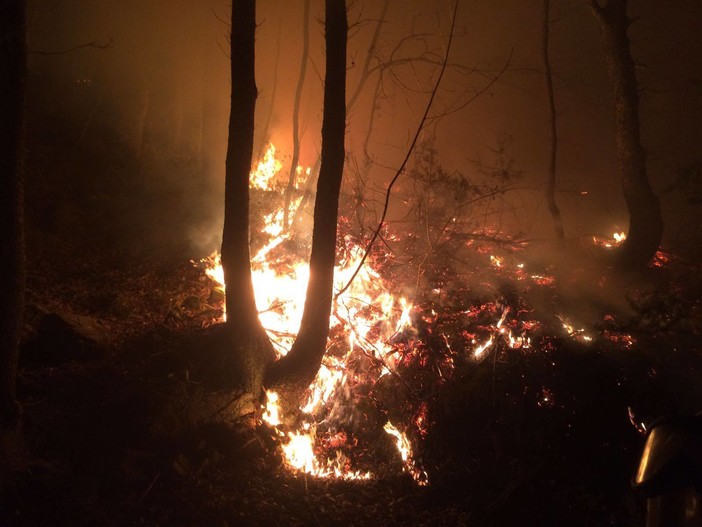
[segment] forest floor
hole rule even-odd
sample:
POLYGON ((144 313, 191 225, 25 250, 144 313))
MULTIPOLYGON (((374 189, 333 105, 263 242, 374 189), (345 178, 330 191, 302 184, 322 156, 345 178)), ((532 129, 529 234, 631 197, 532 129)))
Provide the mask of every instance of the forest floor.
POLYGON ((700 347, 699 274, 690 269, 653 271, 655 284, 631 328, 636 346, 585 346, 563 339, 548 353, 498 355, 471 370, 434 397, 431 408, 435 415, 423 459, 431 484, 420 488, 395 461, 374 457, 374 478, 368 481, 334 481, 294 473, 285 466, 274 432, 245 411, 237 422, 224 424, 193 413, 189 407, 208 390, 198 361, 208 362, 207 334, 218 315, 207 302, 213 285, 191 261, 144 259, 138 264, 87 254, 71 259, 72 249, 47 241, 41 248, 49 257, 30 253, 28 311, 18 392, 24 408, 25 453, 9 500, 0 511, 2 525, 140 525, 167 526, 314 525, 642 525, 644 501, 629 485, 644 441, 627 417, 627 408, 635 408, 642 421, 670 413, 692 413, 700 410, 702 361, 700 347))
MULTIPOLYGON (((470 286, 444 279, 439 302, 418 304, 416 321, 421 328, 412 346, 406 341, 406 385, 378 382, 372 394, 386 397, 380 407, 363 406, 377 419, 388 416, 411 395, 428 417, 425 437, 413 439, 430 484, 420 487, 404 471, 387 433, 359 446, 355 454, 375 476, 365 481, 334 481, 292 472, 284 463, 279 441, 272 429, 259 423, 260 409, 243 403, 236 419, 223 422, 212 410, 212 371, 217 369, 209 344, 222 308, 212 283, 189 259, 207 256, 193 254, 185 235, 194 224, 216 223, 190 165, 164 167, 157 178, 95 148, 46 147, 39 138, 30 158, 28 185, 28 272, 26 320, 17 390, 24 409, 24 452, 18 456, 17 477, 0 509, 0 526, 179 526, 298 525, 641 526, 646 503, 630 486, 645 439, 634 426, 664 415, 698 413, 702 399, 702 276, 698 265, 674 259, 624 287, 624 295, 609 294, 610 281, 581 270, 582 254, 575 252, 553 287, 550 277, 524 274, 506 254, 505 267, 483 263, 471 266, 470 286), (513 350, 496 331, 495 321, 511 307, 506 323, 531 335, 532 345, 513 350), (578 312, 596 339, 585 343, 578 327, 566 334, 559 315, 578 312), (501 340, 479 360, 473 360, 472 340, 492 335, 501 340), (177 181, 186 187, 165 195, 161 181, 177 181), (104 156, 115 161, 106 170, 104 156)), ((531 256, 535 271, 553 272, 548 259, 553 252, 538 246, 531 256)), ((451 248, 438 262, 457 257, 451 248)), ((234 400, 241 395, 234 389, 224 395, 234 400)))
POLYGON ((211 284, 191 262, 181 262, 169 268, 146 268, 91 276, 83 259, 72 272, 51 270, 48 277, 33 275, 30 281, 27 324, 18 392, 24 407, 24 437, 26 448, 15 487, 0 512, 3 525, 155 525, 170 526, 426 524, 440 518, 450 524, 461 524, 466 513, 442 503, 437 517, 431 502, 440 498, 424 491, 394 466, 389 477, 360 482, 331 481, 292 473, 284 466, 273 431, 244 416, 233 426, 191 421, 186 406, 191 403, 188 385, 198 384, 190 376, 184 350, 205 334, 200 327, 212 324, 212 313, 198 308, 193 299, 206 295, 211 284))

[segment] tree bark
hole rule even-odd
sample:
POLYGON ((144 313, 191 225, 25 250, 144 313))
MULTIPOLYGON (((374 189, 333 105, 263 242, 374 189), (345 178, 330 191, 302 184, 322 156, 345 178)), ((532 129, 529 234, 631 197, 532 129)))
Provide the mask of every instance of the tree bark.
POLYGON ((18 430, 21 410, 16 398, 16 379, 19 343, 24 303, 25 266, 24 253, 24 184, 23 161, 24 109, 26 67, 25 18, 26 7, 24 0, 5 0, 0 5, 0 269, 4 270, 0 274, 0 439, 18 430))
POLYGON ((543 0, 542 27, 542 56, 544 67, 545 86, 548 104, 549 128, 549 159, 546 192, 546 200, 552 219, 556 237, 562 244, 565 239, 562 217, 555 198, 556 182, 556 168, 558 143, 557 126, 557 117, 553 84, 551 65, 549 54, 549 39, 550 35, 549 24, 550 0, 543 0))
POLYGON ((325 74, 321 164, 314 210, 314 225, 310 263, 310 275, 300 329, 291 351, 270 369, 268 381, 272 384, 289 381, 307 385, 315 376, 325 352, 332 304, 339 196, 343 173, 345 153, 344 141, 346 112, 345 99, 346 68, 347 24, 345 0, 325 0, 325 13, 326 70, 325 74))
POLYGON ((255 81, 255 48, 256 0, 234 0, 232 7, 231 52, 231 105, 225 175, 225 204, 223 234, 221 254, 226 290, 227 327, 231 330, 230 335, 236 342, 244 345, 263 342, 267 338, 259 320, 255 300, 250 263, 249 236, 249 180, 252 160, 254 137, 254 117, 257 92, 255 81))
POLYGON ((645 267, 655 254, 661 241, 663 226, 660 204, 649 183, 646 168, 646 153, 640 141, 639 96, 634 62, 630 50, 628 34, 627 0, 607 0, 603 6, 596 0, 587 0, 601 28, 603 48, 612 84, 616 122, 615 129, 621 182, 630 220, 629 231, 618 256, 617 265, 622 270, 633 270, 645 267))

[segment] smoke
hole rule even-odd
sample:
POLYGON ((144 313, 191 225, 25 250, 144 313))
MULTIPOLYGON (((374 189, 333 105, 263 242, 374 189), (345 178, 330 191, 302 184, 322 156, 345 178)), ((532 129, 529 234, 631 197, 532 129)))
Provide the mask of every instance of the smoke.
MULTIPOLYGON (((34 169, 49 172, 56 188, 81 187, 71 198, 86 224, 97 221, 87 203, 95 193, 111 206, 104 232, 136 254, 162 251, 165 245, 173 252, 208 253, 219 244, 230 91, 227 33, 230 5, 222 0, 192 2, 185 0, 57 0, 51 3, 30 0, 29 48, 35 52, 57 52, 88 43, 111 44, 107 49, 87 46, 68 53, 29 55, 30 133, 34 169)), ((540 10, 517 0, 461 7, 451 63, 424 134, 433 138, 445 170, 477 178, 475 160, 491 157, 497 136, 513 137, 510 154, 524 175, 519 190, 502 196, 519 215, 503 227, 538 240, 551 238, 551 226, 542 195, 547 160, 546 117, 538 47, 540 10)), ((367 70, 363 68, 381 14, 382 2, 351 2, 349 18, 352 24, 348 61, 348 97, 361 88, 347 119, 347 178, 361 177, 367 189, 367 216, 378 215, 384 189, 405 154, 433 84, 447 40, 449 13, 431 2, 416 0, 390 4, 367 70)), ((553 55, 559 123, 558 198, 570 238, 608 233, 613 225, 626 227, 626 212, 618 184, 610 90, 596 26, 586 6, 554 2, 553 55)), ((674 13, 655 2, 642 2, 638 7, 642 22, 632 33, 635 55, 649 66, 641 75, 643 91, 643 138, 649 153, 649 173, 656 190, 666 189, 676 168, 693 165, 699 155, 701 91, 689 74, 700 69, 701 53, 688 52, 700 41, 691 37, 702 8, 690 5, 674 13)), ((256 154, 261 154, 272 141, 288 164, 291 156, 293 101, 302 51, 302 9, 296 2, 258 1, 256 154)), ((322 86, 324 57, 321 0, 311 2, 310 55, 301 104, 302 166, 315 166, 321 148, 322 86)), ((669 213, 667 237, 693 245, 696 234, 681 239, 676 221, 688 221, 697 211, 684 204, 691 213, 681 219, 669 213)), ((55 229, 67 228, 61 213, 47 220, 55 229)), ((49 210, 48 197, 37 191, 37 208, 49 210)), ((672 194, 666 195, 664 209, 678 211, 672 194)))

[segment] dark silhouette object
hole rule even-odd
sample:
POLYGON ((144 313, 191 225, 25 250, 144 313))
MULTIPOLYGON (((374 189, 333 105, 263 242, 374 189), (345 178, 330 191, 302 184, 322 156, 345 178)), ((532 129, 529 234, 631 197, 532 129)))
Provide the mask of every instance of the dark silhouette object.
POLYGON ((548 103, 549 125, 549 160, 546 191, 546 198, 549 211, 551 215, 557 239, 562 243, 565 237, 561 213, 555 198, 556 182, 556 167, 558 146, 557 119, 552 73, 549 55, 549 39, 550 35, 549 26, 550 0, 543 0, 542 27, 542 56, 544 67, 545 86, 548 103))
POLYGON ((702 415, 663 418, 651 425, 635 479, 633 485, 647 497, 647 527, 702 527, 702 415))
POLYGON ((25 266, 24 255, 23 198, 24 179, 22 162, 23 152, 24 102, 26 69, 25 18, 25 2, 21 0, 4 0, 0 5, 0 270, 0 371, 0 457, 5 438, 17 431, 21 414, 21 409, 16 399, 16 379, 19 342, 24 301, 25 266))
MULTIPOLYGON (((257 92, 255 81, 255 50, 256 0, 234 0, 232 5, 231 36, 231 105, 227 154, 226 158, 224 220, 221 256, 225 281, 227 289, 226 302, 227 317, 225 346, 232 346, 231 350, 223 349, 226 358, 228 353, 241 355, 231 358, 245 366, 245 373, 250 380, 261 372, 266 348, 270 348, 270 343, 258 318, 250 265, 249 234, 249 185, 254 139, 254 115, 257 92)), ((255 385, 247 387, 255 390, 255 385)))
POLYGON ((345 97, 346 70, 347 22, 345 0, 325 0, 325 13, 326 70, 325 74, 321 164, 313 217, 314 225, 310 263, 310 275, 300 330, 290 352, 270 369, 268 381, 271 385, 286 382, 307 386, 313 379, 319 367, 326 348, 332 302, 339 198, 344 166, 345 150, 344 144, 346 112, 345 97))
POLYGON ((293 142, 293 150, 288 182, 285 194, 284 217, 283 223, 284 229, 288 230, 289 224, 290 205, 295 186, 300 150, 300 109, 309 53, 309 34, 310 0, 305 0, 304 4, 303 21, 303 48, 301 62, 300 73, 295 93, 294 106, 292 120, 293 142))
POLYGON ((630 220, 627 237, 620 250, 617 265, 621 270, 635 270, 645 267, 657 251, 662 236, 663 224, 659 200, 651 188, 646 171, 646 153, 640 141, 639 96, 634 62, 630 50, 628 32, 630 21, 627 15, 627 0, 606 0, 603 6, 598 0, 587 0, 601 28, 603 47, 613 88, 616 125, 615 129, 621 182, 630 220))

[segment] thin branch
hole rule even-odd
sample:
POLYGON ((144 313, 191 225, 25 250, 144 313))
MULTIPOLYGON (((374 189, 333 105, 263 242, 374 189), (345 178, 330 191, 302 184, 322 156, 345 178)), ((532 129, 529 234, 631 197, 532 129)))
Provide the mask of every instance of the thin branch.
POLYGON ((386 193, 384 206, 382 215, 371 239, 367 245, 362 258, 354 272, 345 286, 335 294, 336 299, 347 290, 360 271, 366 260, 385 223, 385 219, 388 211, 391 192, 392 188, 403 172, 416 145, 427 120, 428 115, 431 109, 446 69, 453 39, 458 4, 458 0, 455 0, 450 30, 444 60, 434 87, 413 139, 402 163, 388 186, 386 193))
POLYGON ((381 29, 384 23, 389 3, 389 0, 385 0, 382 9, 380 17, 376 25, 361 72, 360 78, 354 92, 349 99, 347 103, 347 111, 353 107, 363 88, 371 72, 370 69, 370 64, 375 52, 381 29))
POLYGON ((514 50, 512 49, 508 58, 501 70, 482 88, 474 94, 464 103, 456 107, 448 109, 440 115, 434 117, 434 119, 447 116, 460 111, 469 105, 494 85, 505 73, 511 62, 514 50))
POLYGON ((50 56, 53 55, 61 55, 70 53, 81 49, 88 48, 103 49, 107 49, 111 47, 114 41, 114 40, 111 36, 109 40, 106 44, 99 44, 95 42, 91 42, 82 44, 66 49, 57 51, 35 50, 28 50, 27 53, 29 54, 50 56))
POLYGON ((296 88, 292 120, 293 150, 289 176, 285 196, 283 227, 286 231, 289 227, 289 218, 292 195, 295 189, 295 184, 300 151, 300 131, 299 118, 302 95, 306 75, 309 52, 309 39, 310 0, 305 0, 303 12, 303 45, 300 72, 296 88))

